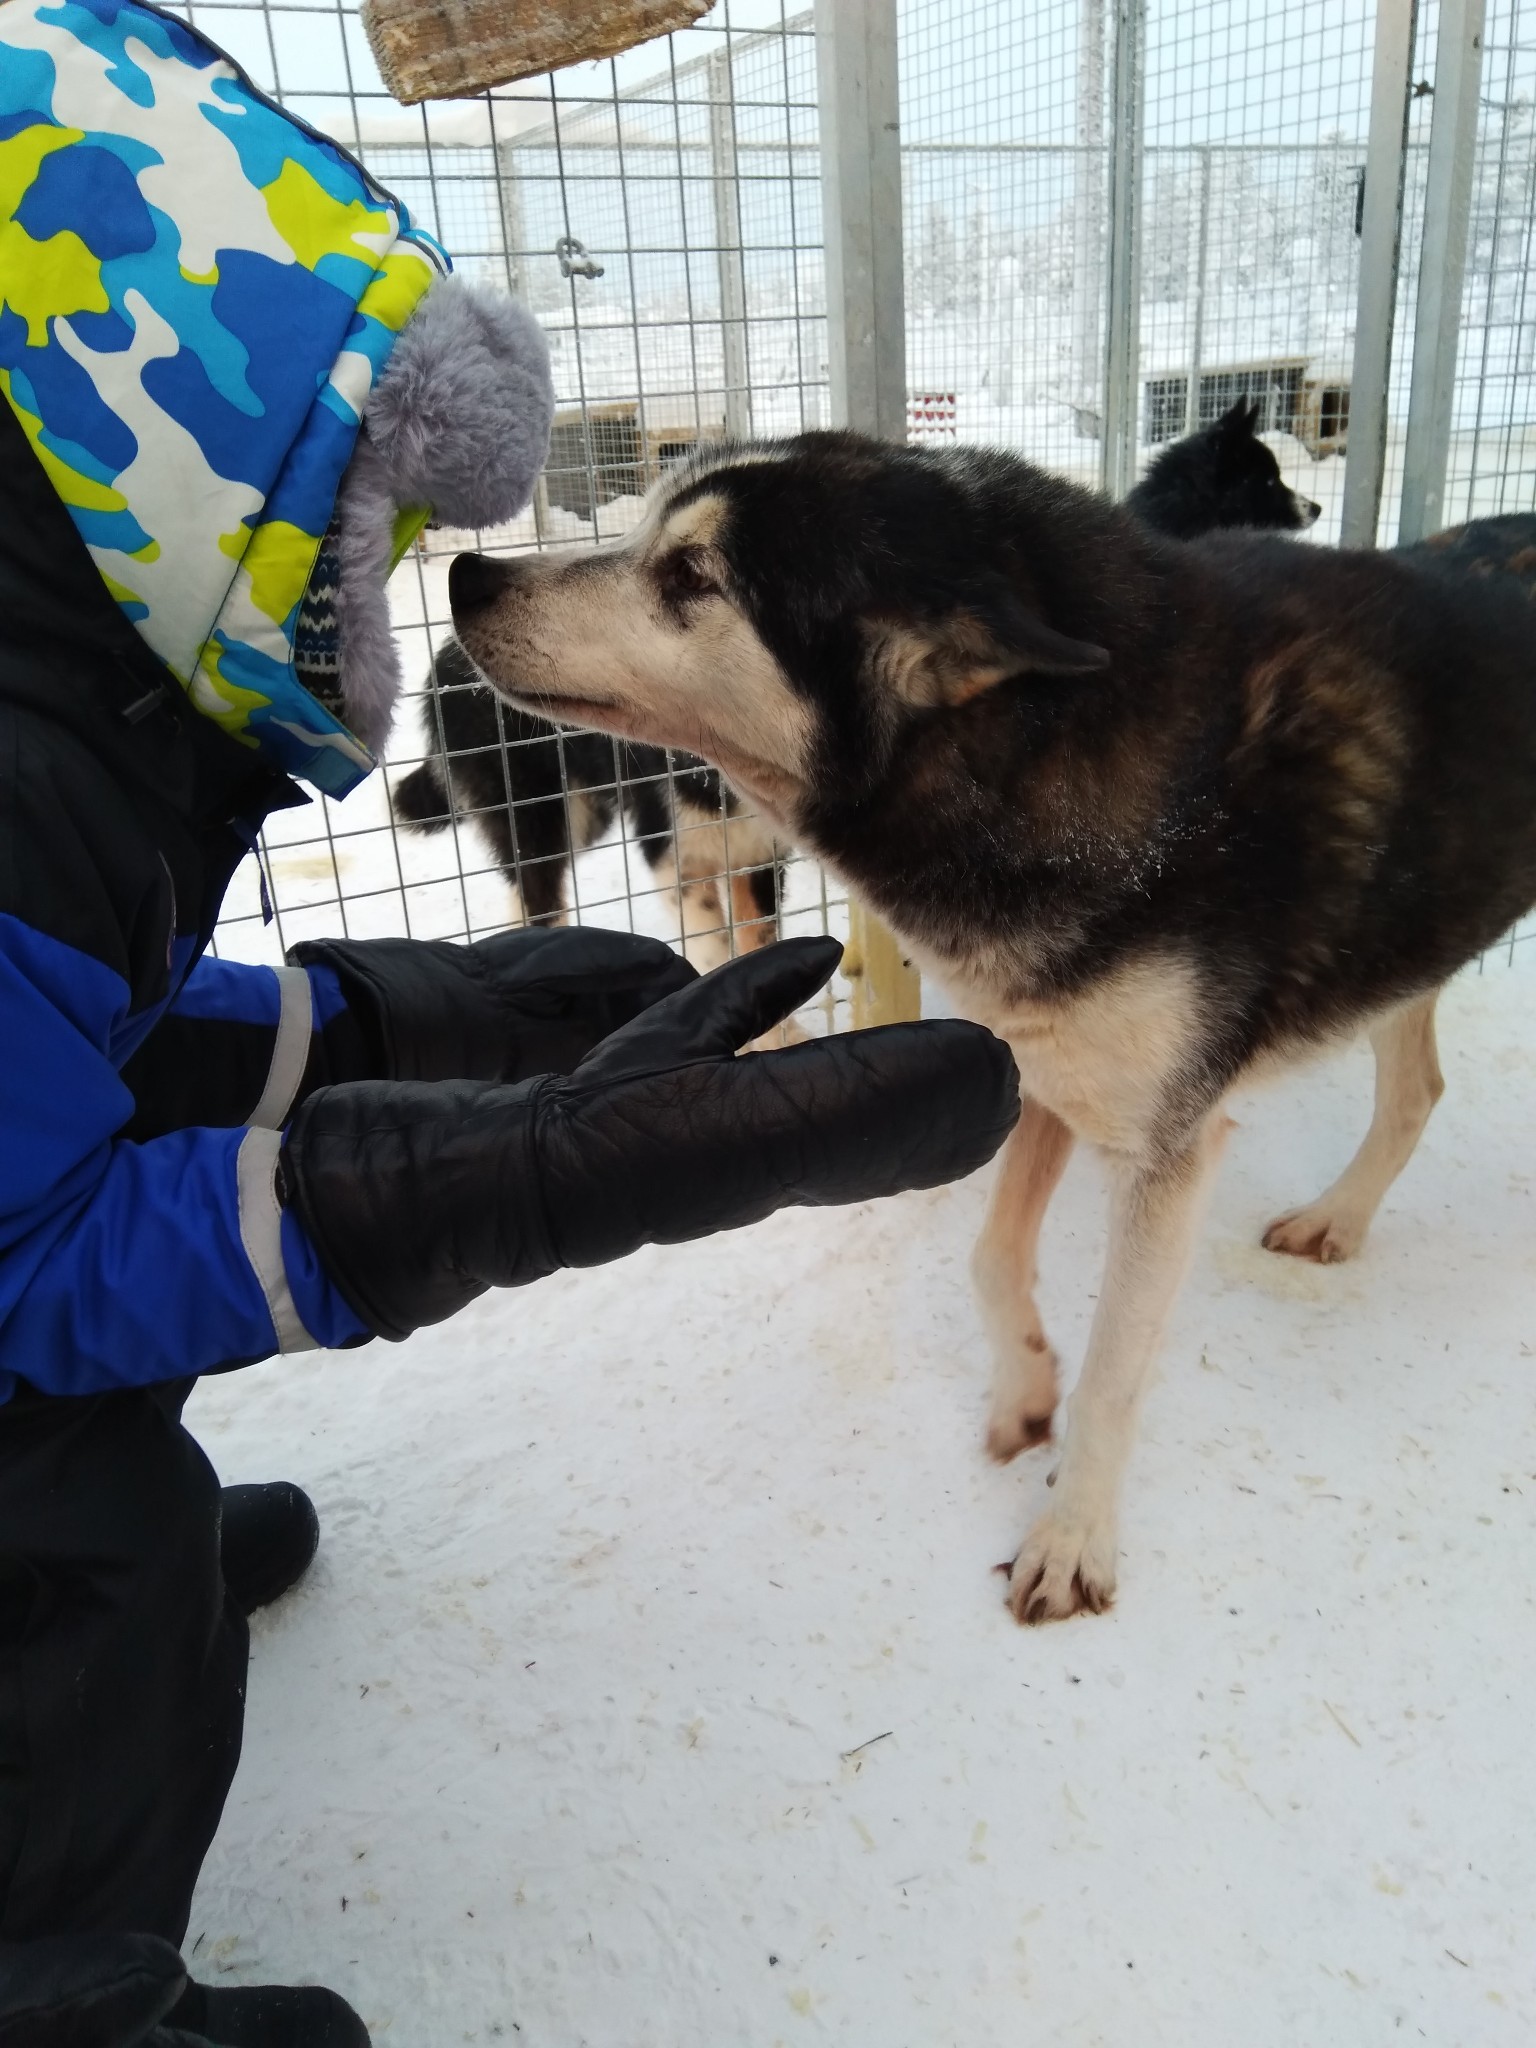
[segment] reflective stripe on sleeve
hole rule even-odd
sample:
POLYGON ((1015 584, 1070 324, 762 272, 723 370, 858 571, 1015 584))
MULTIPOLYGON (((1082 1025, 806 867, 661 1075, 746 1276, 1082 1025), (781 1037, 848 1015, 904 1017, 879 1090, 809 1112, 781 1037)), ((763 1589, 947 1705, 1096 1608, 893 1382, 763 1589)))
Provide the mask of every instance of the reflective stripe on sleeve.
POLYGON ((282 1209, 276 1194, 275 1179, 281 1136, 276 1130, 252 1128, 241 1142, 237 1158, 238 1213, 242 1243, 265 1296, 280 1350, 283 1354, 319 1348, 302 1321, 291 1292, 282 1253, 281 1236, 282 1209))
POLYGON ((247 1121, 253 1129, 276 1131, 281 1128, 293 1104, 308 1060, 312 1027, 312 1000, 309 976, 302 967, 284 966, 274 969, 279 985, 280 1007, 272 1058, 263 1094, 247 1121))

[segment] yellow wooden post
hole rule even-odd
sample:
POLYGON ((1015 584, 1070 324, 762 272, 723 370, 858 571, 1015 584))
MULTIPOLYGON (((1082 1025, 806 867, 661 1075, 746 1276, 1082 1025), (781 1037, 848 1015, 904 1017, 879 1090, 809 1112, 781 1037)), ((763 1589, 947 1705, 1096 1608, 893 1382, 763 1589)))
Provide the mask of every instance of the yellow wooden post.
POLYGON ((842 968, 852 987, 854 1029, 919 1019, 921 997, 919 972, 903 955, 895 935, 857 900, 850 900, 849 937, 842 968))

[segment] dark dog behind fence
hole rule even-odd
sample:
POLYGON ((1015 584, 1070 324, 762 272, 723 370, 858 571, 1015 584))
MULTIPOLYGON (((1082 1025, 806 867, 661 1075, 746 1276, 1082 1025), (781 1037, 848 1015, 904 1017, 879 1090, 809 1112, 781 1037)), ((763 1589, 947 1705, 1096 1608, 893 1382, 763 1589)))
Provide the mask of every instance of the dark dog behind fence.
POLYGON ((550 724, 501 701, 486 687, 456 641, 449 641, 437 655, 422 709, 427 758, 393 787, 393 805, 400 822, 423 832, 441 831, 456 816, 483 831, 528 924, 554 924, 565 916, 572 855, 596 844, 620 815, 659 885, 679 890, 683 935, 698 941, 707 958, 753 947, 776 935, 783 861, 712 768, 691 757, 550 724))

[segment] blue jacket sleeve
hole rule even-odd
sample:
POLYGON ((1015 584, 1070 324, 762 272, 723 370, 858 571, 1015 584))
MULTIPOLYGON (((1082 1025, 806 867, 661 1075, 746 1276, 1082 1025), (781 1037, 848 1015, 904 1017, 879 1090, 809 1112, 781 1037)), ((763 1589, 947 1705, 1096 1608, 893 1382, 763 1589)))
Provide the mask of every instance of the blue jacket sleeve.
POLYGON ((326 965, 269 967, 223 961, 205 955, 193 966, 183 986, 123 1066, 123 1077, 135 1101, 125 1134, 138 1141, 195 1125, 281 1125, 303 1093, 331 1081, 361 1077, 368 1071, 360 1034, 333 970, 326 965))
MULTIPOLYGON (((279 1210, 273 1184, 280 1133, 276 1128, 185 1128, 139 1143, 120 1136, 135 1104, 111 1056, 130 1028, 127 985, 105 964, 6 915, 0 916, 0 1231, 0 1399, 21 1379, 47 1393, 77 1395, 174 1379, 288 1350, 353 1342, 368 1332, 327 1280, 295 1217, 279 1210)), ((216 983, 232 1001, 238 985, 252 1001, 269 1001, 277 978, 271 969, 195 972, 185 992, 192 1004, 212 1000, 216 983)))
POLYGON ((224 960, 205 953, 195 964, 168 1009, 167 1016, 191 1019, 217 1019, 277 1028, 282 1016, 284 976, 303 975, 308 984, 309 1028, 320 1031, 346 1007, 338 978, 332 969, 321 964, 283 970, 224 960))

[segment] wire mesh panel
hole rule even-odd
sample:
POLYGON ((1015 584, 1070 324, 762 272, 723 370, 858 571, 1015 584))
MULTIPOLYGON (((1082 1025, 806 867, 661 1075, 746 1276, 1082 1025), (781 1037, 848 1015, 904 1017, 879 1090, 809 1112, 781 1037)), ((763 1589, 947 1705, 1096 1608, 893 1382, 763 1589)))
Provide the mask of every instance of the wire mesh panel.
POLYGON ((429 532, 391 582, 391 601, 408 680, 383 775, 351 795, 272 819, 263 847, 270 924, 254 871, 232 889, 217 943, 226 954, 262 960, 315 933, 475 937, 525 919, 572 918, 671 936, 705 965, 778 932, 846 930, 846 903, 696 762, 544 725, 490 697, 452 649, 446 569, 465 546, 497 553, 597 542, 630 529, 649 485, 680 455, 724 436, 793 431, 825 421, 826 358, 813 19, 778 0, 724 0, 694 28, 627 54, 465 100, 404 110, 385 93, 352 8, 254 0, 194 0, 180 10, 247 67, 257 83, 350 148, 449 249, 461 274, 511 289, 534 310, 550 342, 557 407, 549 467, 527 514, 497 533, 429 532))
MULTIPOLYGON (((1526 0, 1489 0, 1484 19, 1465 259, 1448 415, 1449 447, 1439 525, 1491 515, 1536 510, 1536 306, 1528 292, 1533 229, 1536 224, 1536 8, 1526 0)), ((1420 275, 1429 165, 1429 121, 1437 90, 1447 86, 1447 67, 1439 62, 1440 7, 1420 0, 1409 113, 1398 312, 1389 385, 1386 481, 1378 534, 1382 546, 1397 538, 1415 318, 1444 286, 1439 275, 1420 275)), ((1536 919, 1521 920, 1481 964, 1508 962, 1536 939, 1536 919)))
MULTIPOLYGON (((1140 238, 1140 444, 1143 457, 1242 398, 1254 398, 1290 479, 1333 512, 1347 432, 1357 257, 1357 204, 1365 154, 1374 10, 1369 0, 1153 0, 1147 12, 1140 238)), ((1111 10, 1103 0, 1055 0, 1024 10, 1000 0, 907 0, 901 12, 909 328, 914 430, 1005 442, 1050 467, 1096 481, 1102 428, 1111 10)))
POLYGON ((910 433, 1008 445, 1053 468, 1096 481, 1102 398, 1108 119, 1104 0, 1050 0, 1024 9, 1005 0, 903 0, 899 17, 910 433))
POLYGON ((1536 236, 1536 4, 1531 0, 1489 0, 1485 18, 1479 115, 1445 507, 1447 524, 1479 515, 1536 510, 1536 297, 1530 286, 1536 236))
POLYGON ((1325 507, 1317 537, 1334 537, 1348 424, 1358 257, 1358 216, 1369 102, 1374 9, 1369 0, 1289 0, 1282 7, 1246 0, 1153 0, 1148 12, 1141 282, 1141 439, 1144 452, 1217 417, 1239 398, 1258 405, 1260 429, 1275 448, 1288 482, 1325 507))

